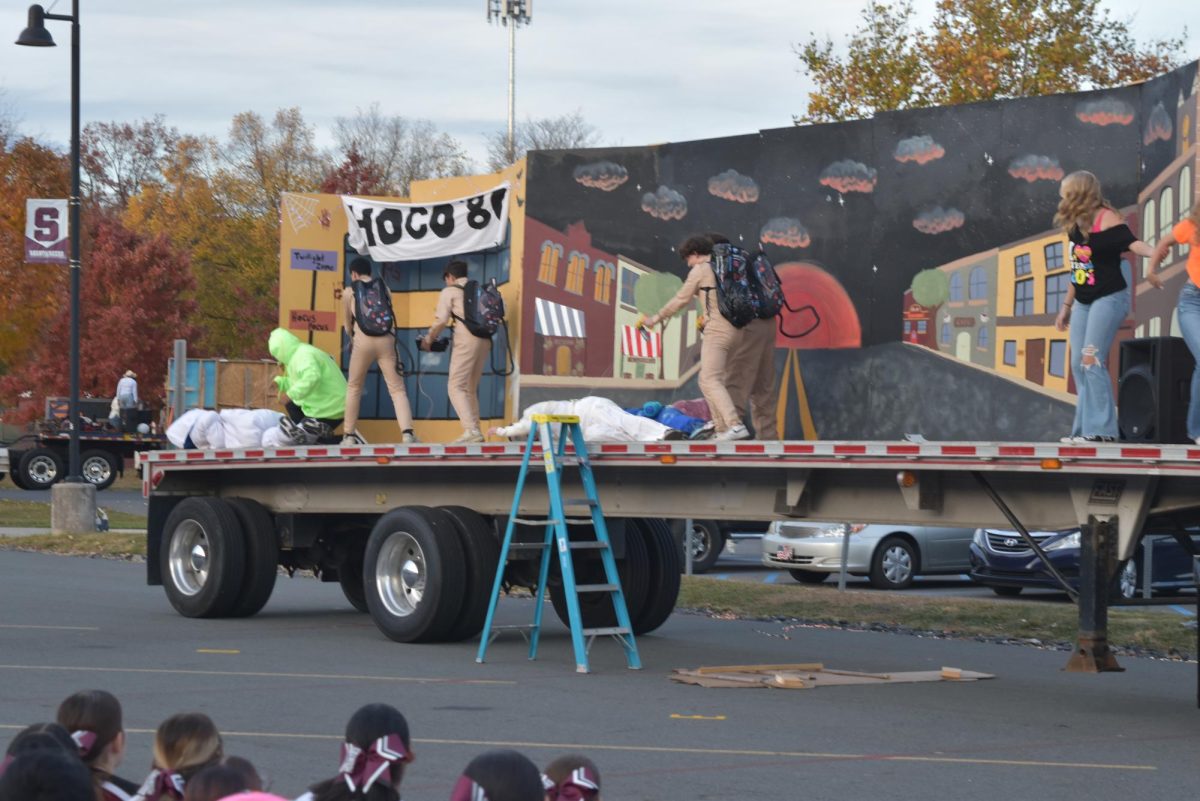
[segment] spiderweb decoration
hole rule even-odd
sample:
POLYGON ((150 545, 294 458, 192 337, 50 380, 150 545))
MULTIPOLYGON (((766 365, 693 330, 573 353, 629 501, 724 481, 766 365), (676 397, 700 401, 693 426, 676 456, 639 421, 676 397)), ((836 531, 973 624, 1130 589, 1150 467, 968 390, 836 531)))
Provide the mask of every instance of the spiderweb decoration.
POLYGON ((317 220, 317 211, 319 203, 318 199, 285 192, 282 197, 282 206, 288 220, 294 232, 297 233, 317 220))

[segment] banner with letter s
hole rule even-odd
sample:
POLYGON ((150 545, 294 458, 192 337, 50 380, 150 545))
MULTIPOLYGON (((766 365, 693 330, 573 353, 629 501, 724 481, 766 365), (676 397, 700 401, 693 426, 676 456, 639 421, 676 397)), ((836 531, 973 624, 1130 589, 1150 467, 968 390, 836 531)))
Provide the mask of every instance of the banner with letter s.
POLYGON ((27 199, 24 244, 24 262, 32 264, 69 264, 68 243, 69 238, 68 225, 68 201, 64 199, 27 199))
POLYGON ((504 183, 495 188, 469 197, 426 203, 390 203, 343 195, 341 199, 347 216, 349 245, 361 255, 368 255, 377 262, 407 261, 466 253, 498 246, 504 240, 508 218, 509 184, 504 183))

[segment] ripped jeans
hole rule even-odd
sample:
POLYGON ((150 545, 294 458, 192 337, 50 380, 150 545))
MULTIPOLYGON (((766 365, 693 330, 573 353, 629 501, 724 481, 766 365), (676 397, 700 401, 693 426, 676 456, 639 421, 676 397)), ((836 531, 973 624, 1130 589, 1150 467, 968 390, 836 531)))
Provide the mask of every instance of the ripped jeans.
POLYGON ((1200 289, 1189 279, 1181 289, 1177 307, 1177 317, 1182 336, 1193 356, 1197 358, 1197 365, 1193 372, 1187 418, 1187 434, 1190 439, 1199 441, 1200 435, 1200 289))
POLYGON ((1126 289, 1100 298, 1089 304, 1076 302, 1069 323, 1069 337, 1071 368, 1077 391, 1077 405, 1071 436, 1097 436, 1117 438, 1119 433, 1111 379, 1106 364, 1112 344, 1121 323, 1128 314, 1130 307, 1130 291, 1126 289), (1090 356, 1095 360, 1091 364, 1083 365, 1084 356, 1090 356))

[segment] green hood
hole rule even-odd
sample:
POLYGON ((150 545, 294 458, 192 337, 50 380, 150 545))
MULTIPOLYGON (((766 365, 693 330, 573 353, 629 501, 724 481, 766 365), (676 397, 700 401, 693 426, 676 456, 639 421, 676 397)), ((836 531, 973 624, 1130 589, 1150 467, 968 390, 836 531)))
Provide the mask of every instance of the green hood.
POLYGON ((270 354, 279 362, 286 364, 290 361, 302 343, 294 334, 282 328, 276 328, 270 334, 268 346, 270 354))

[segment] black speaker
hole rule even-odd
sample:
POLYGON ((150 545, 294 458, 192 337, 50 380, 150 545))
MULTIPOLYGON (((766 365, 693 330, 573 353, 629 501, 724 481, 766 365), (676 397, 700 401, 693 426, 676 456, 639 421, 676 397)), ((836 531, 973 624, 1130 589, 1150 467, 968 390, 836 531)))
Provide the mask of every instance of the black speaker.
POLYGON ((1121 341, 1118 401, 1118 422, 1122 441, 1173 443, 1188 443, 1186 420, 1195 360, 1181 337, 1153 337, 1121 341))

